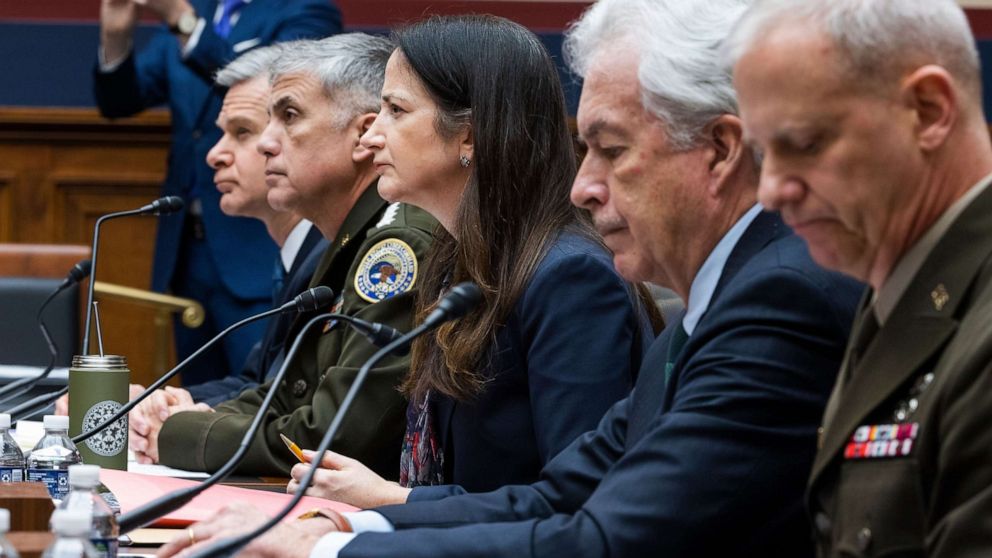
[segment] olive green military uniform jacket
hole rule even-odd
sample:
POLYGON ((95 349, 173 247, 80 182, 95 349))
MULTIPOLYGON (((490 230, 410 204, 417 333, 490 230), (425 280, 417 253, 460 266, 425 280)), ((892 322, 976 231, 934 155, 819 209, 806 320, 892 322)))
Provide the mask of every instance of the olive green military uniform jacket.
POLYGON ((929 254, 883 326, 878 330, 867 295, 857 318, 840 376, 826 411, 820 449, 813 465, 808 502, 820 556, 957 557, 992 556, 992 217, 992 188, 987 188, 965 208, 929 254))
MULTIPOLYGON (((369 187, 346 218, 338 234, 315 271, 310 286, 327 285, 339 296, 334 310, 372 322, 380 322, 406 332, 412 328, 413 302, 419 264, 429 248, 436 221, 422 210, 405 204, 388 205, 379 197, 374 184, 369 187), (385 264, 395 274, 392 284, 379 280, 385 264), (390 296, 377 302, 375 288, 383 289, 390 296)), ((286 476, 297 461, 278 436, 281 432, 303 448, 316 448, 362 364, 379 349, 344 323, 317 324, 308 334, 292 362, 248 454, 237 471, 242 474, 286 476)), ((387 356, 371 371, 330 448, 359 460, 387 478, 396 478, 405 423, 406 401, 396 388, 409 369, 409 357, 387 356)), ((189 470, 216 471, 235 451, 271 385, 271 381, 217 406, 214 412, 182 412, 167 419, 157 440, 161 463, 189 470)), ((288 335, 293 339, 313 314, 298 317, 288 335)))

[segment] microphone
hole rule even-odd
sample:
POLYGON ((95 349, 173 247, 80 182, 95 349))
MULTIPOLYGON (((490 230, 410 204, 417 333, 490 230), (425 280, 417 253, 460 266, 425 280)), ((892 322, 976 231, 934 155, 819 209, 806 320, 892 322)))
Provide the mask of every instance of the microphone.
POLYGON ((184 206, 183 200, 177 196, 166 196, 156 200, 151 203, 141 207, 138 211, 143 215, 165 215, 180 211, 184 206))
MULTIPOLYGON (((259 407, 249 428, 245 433, 237 450, 228 461, 213 474, 202 482, 191 486, 175 490, 118 517, 118 523, 121 533, 126 533, 149 523, 159 517, 184 505, 207 489, 230 475, 243 460, 278 390, 274 388, 269 390, 259 407)), ((331 318, 340 318, 338 314, 324 313, 313 318, 300 330, 277 373, 270 382, 272 386, 280 385, 292 361, 299 349, 307 333, 314 325, 331 318)))
MULTIPOLYGON (((452 287, 441 299, 435 308, 425 319, 423 323, 429 329, 433 329, 444 322, 464 316, 481 302, 482 298, 481 289, 473 282, 463 282, 452 287)), ((368 332, 363 331, 373 344, 379 347, 383 347, 401 338, 404 334, 389 326, 377 323, 367 324, 368 332)), ((392 353, 401 356, 406 355, 409 351, 411 338, 408 342, 396 345, 392 353)))
POLYGON ((174 196, 167 196, 134 210, 117 212, 104 215, 97 219, 94 231, 91 255, 92 259, 92 279, 89 284, 87 299, 85 326, 81 354, 89 354, 89 347, 95 279, 95 272, 97 268, 97 262, 100 228, 104 221, 121 217, 140 215, 163 215, 176 212, 182 209, 184 204, 181 198, 174 196))
POLYGON ((36 319, 39 327, 45 339, 51 354, 51 359, 49 364, 43 372, 34 378, 23 378, 6 385, 0 388, 0 405, 30 390, 40 381, 49 375, 58 359, 59 352, 56 344, 52 338, 43 320, 43 313, 48 304, 60 293, 71 286, 76 284, 88 276, 91 270, 91 260, 82 260, 73 266, 64 280, 44 301, 37 312, 36 319), (22 389, 11 394, 11 392, 22 387, 22 389))
POLYGON ((192 361, 232 331, 252 322, 280 313, 314 311, 331 305, 334 300, 333 290, 325 286, 319 286, 308 290, 279 307, 242 319, 219 333, 209 341, 150 385, 145 391, 124 405, 114 414, 95 427, 72 438, 73 443, 78 444, 88 439, 123 417, 138 404, 167 382, 192 361))
POLYGON ((320 458, 329 448, 346 414, 372 367, 391 352, 397 346, 410 343, 415 338, 437 327, 447 321, 461 317, 471 311, 482 298, 480 289, 474 283, 461 283, 444 295, 438 304, 431 321, 426 320, 420 325, 375 353, 360 369, 334 417, 329 428, 315 451, 316 456, 293 497, 276 515, 257 528, 245 534, 223 539, 192 555, 187 558, 211 558, 223 555, 232 555, 256 537, 264 533, 282 520, 300 501, 319 467, 320 458))

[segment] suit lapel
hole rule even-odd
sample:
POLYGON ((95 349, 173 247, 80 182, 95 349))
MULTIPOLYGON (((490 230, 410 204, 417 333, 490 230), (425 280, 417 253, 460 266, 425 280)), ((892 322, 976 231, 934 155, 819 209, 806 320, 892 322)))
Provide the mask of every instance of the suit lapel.
MULTIPOLYGON (((628 429, 627 444, 634 444, 651 421, 670 406, 679 382, 680 372, 686 361, 697 349, 691 335, 680 355, 673 364, 671 379, 666 385, 665 379, 666 357, 674 328, 680 326, 684 313, 660 334, 645 356, 638 378, 628 429)), ((722 290, 751 258, 771 242, 790 232, 777 213, 762 212, 758 214, 738 241, 727 260, 711 300, 710 308, 719 296, 722 290)), ((704 326, 706 318, 705 312, 696 328, 704 326)))
MULTIPOLYGON (((331 245, 318 265, 313 277, 310 287, 324 284, 339 285, 340 281, 328 276, 332 274, 343 277, 347 272, 350 265, 346 266, 338 265, 337 260, 349 256, 353 259, 355 252, 364 240, 364 232, 373 226, 387 204, 377 193, 376 183, 372 183, 365 190, 346 217, 331 245)), ((338 297, 342 293, 334 292, 338 297)))
MULTIPOLYGON (((829 409, 831 415, 825 425, 822 447, 815 460, 811 480, 815 480, 837 455, 853 431, 882 403, 891 397, 930 359, 937 355, 956 330, 962 303, 967 299, 970 288, 992 249, 989 243, 975 240, 992 239, 992 221, 986 218, 992 210, 992 188, 987 188, 959 217, 935 247, 883 326, 852 369, 842 368, 841 377, 849 376, 846 384, 837 389, 829 409)), ((845 360, 845 367, 850 365, 850 345, 845 360)), ((863 312, 858 317, 859 324, 864 321, 863 312)))

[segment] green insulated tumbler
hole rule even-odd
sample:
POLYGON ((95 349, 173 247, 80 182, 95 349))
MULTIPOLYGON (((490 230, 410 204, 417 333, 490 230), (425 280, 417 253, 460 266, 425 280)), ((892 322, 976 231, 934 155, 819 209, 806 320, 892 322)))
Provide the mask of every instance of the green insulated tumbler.
MULTIPOLYGON (((73 357, 72 366, 69 371, 69 395, 70 437, 89 431, 103 423, 128 402, 130 373, 124 356, 112 355, 78 355, 73 357)), ((127 470, 128 440, 128 425, 126 415, 77 445, 84 463, 119 470, 127 470)))

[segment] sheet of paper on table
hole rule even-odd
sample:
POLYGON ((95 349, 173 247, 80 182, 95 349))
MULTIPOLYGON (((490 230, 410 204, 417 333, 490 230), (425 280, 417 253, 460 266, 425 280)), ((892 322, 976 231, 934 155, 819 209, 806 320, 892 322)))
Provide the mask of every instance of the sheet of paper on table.
MULTIPOLYGON (((219 485, 215 485, 198 496, 183 507, 162 517, 152 525, 158 527, 182 527, 209 518, 229 503, 240 502, 251 504, 270 515, 277 513, 290 499, 293 495, 219 485)), ((196 484, 197 482, 174 478, 151 476, 105 469, 101 471, 101 482, 115 494, 120 505, 121 512, 125 513, 167 493, 196 484)), ((325 499, 306 496, 286 517, 290 520, 308 510, 327 507, 340 512, 357 511, 355 507, 325 499)))

